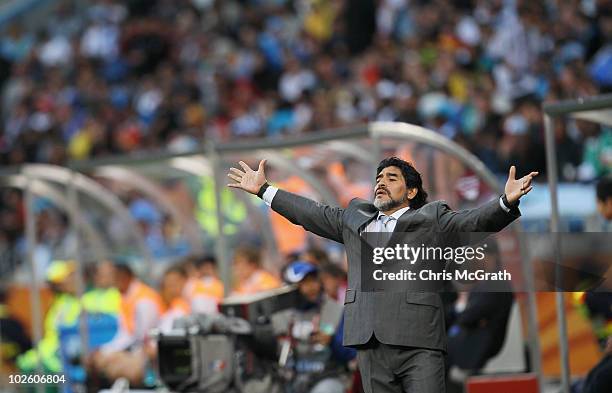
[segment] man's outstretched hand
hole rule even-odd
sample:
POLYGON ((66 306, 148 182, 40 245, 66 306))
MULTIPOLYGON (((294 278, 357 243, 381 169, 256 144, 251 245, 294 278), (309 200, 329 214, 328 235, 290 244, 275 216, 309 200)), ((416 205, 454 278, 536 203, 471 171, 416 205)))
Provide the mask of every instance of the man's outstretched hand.
POLYGON ((265 171, 264 170, 266 159, 260 161, 259 166, 257 171, 252 170, 245 162, 239 160, 239 164, 242 168, 242 170, 232 167, 227 176, 237 183, 233 183, 227 184, 228 187, 238 188, 256 195, 260 189, 262 185, 266 183, 265 171))
POLYGON ((515 179, 516 173, 516 167, 511 165, 509 172, 509 176, 505 186, 505 191, 506 197, 509 203, 514 203, 520 199, 524 195, 525 195, 531 191, 533 187, 531 184, 533 178, 539 174, 539 172, 533 172, 519 179, 515 179))

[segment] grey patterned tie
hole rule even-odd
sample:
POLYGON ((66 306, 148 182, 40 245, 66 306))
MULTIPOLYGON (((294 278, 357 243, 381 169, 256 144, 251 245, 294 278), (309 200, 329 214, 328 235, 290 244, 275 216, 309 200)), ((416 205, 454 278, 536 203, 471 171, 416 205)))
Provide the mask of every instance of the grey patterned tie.
POLYGON ((382 215, 381 217, 382 225, 383 223, 383 228, 382 232, 392 232, 390 224, 395 218, 391 216, 382 215))

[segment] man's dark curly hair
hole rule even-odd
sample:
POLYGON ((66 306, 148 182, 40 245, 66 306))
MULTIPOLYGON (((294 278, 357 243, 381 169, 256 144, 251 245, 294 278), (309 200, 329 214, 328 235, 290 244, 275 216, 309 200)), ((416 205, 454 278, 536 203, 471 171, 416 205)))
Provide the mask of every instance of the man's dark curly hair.
POLYGON ((377 167, 376 176, 384 169, 391 166, 398 167, 402 173, 406 183, 406 185, 409 189, 413 188, 417 188, 417 193, 415 197, 410 200, 409 204, 412 209, 417 209, 429 202, 427 200, 428 194, 423 188, 422 178, 420 173, 416 170, 412 164, 397 157, 390 157, 382 160, 377 167))

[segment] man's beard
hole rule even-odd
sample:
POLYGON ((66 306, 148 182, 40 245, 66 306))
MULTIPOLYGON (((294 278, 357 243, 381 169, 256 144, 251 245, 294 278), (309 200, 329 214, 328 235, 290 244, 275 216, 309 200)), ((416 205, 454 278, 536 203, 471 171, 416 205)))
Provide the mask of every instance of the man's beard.
POLYGON ((409 200, 406 194, 401 199, 397 200, 393 199, 388 193, 390 200, 386 201, 382 201, 375 198, 373 203, 376 208, 380 211, 382 212, 390 210, 396 208, 400 206, 409 200))

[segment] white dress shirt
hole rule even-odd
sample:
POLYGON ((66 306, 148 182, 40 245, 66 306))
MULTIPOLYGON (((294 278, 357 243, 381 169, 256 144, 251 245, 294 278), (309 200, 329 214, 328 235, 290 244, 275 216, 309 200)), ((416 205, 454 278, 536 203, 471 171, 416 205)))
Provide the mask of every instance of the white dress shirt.
POLYGON ((267 204, 265 205, 271 206, 272 202, 272 201, 278 190, 278 188, 273 186, 269 186, 264 193, 262 197, 263 201, 267 204))
POLYGON ((393 232, 395 228, 400 217, 411 208, 409 206, 398 210, 392 214, 388 216, 381 212, 378 213, 377 219, 372 221, 368 224, 364 230, 366 232, 393 232))

